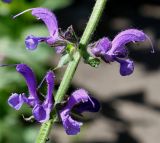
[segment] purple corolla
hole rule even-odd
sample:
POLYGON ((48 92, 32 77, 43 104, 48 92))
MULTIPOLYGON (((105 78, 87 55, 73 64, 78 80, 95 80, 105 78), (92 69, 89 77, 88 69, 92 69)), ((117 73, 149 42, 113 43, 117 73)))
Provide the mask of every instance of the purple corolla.
MULTIPOLYGON (((31 35, 27 36, 25 40, 25 44, 27 49, 30 50, 35 50, 40 42, 45 42, 49 45, 52 46, 55 42, 59 41, 63 41, 59 35, 58 27, 58 23, 56 17, 52 12, 45 8, 31 8, 33 9, 28 9, 14 16, 13 18, 15 18, 20 15, 26 12, 31 11, 32 15, 36 17, 39 21, 40 18, 45 24, 48 30, 49 34, 49 36, 45 37, 38 37, 31 35)), ((64 46, 57 46, 56 48, 56 52, 58 53, 62 53, 64 49, 64 46)))
MULTIPOLYGON (((120 74, 123 76, 129 75, 133 73, 134 69, 134 64, 132 60, 128 59, 128 52, 126 48, 125 47, 126 44, 130 42, 140 42, 144 41, 148 39, 150 41, 149 37, 143 32, 139 30, 135 29, 129 29, 124 31, 123 31, 118 34, 113 40, 112 42, 106 37, 105 37, 101 39, 95 44, 91 48, 91 52, 94 56, 99 57, 100 57, 107 63, 113 62, 116 61, 120 64, 120 74)), ((153 51, 154 53, 154 48, 153 51)), ((152 47, 153 49, 153 46, 152 47)))
POLYGON ((34 118, 39 122, 46 122, 50 117, 50 113, 52 109, 53 105, 53 101, 52 92, 53 94, 55 76, 53 72, 51 71, 47 72, 45 78, 47 85, 47 93, 43 102, 40 100, 38 96, 39 96, 37 89, 37 84, 34 73, 33 72, 31 69, 31 68, 24 64, 18 64, 16 67, 17 72, 19 72, 24 78, 28 87, 29 93, 28 97, 25 93, 20 94, 16 93, 14 93, 9 97, 8 102, 10 106, 17 110, 19 110, 23 104, 24 103, 28 104, 29 106, 33 108, 32 111, 34 118))
POLYGON ((65 106, 60 111, 60 115, 62 122, 63 126, 65 130, 68 135, 75 135, 80 132, 80 127, 82 124, 82 122, 77 121, 71 117, 71 111, 73 110, 80 114, 81 113, 86 111, 93 112, 98 112, 100 108, 100 105, 98 101, 94 98, 89 96, 87 92, 83 89, 79 89, 79 90, 74 91, 70 97, 69 98, 65 106))

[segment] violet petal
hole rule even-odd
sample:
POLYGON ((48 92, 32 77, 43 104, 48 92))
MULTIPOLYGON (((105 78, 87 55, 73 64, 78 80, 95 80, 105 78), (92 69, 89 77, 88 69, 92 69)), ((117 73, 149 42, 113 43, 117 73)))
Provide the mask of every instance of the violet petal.
POLYGON ((116 59, 116 61, 120 63, 120 73, 122 76, 126 76, 132 74, 134 70, 134 65, 133 61, 132 61, 128 59, 125 60, 121 59, 116 59))
MULTIPOLYGON (((70 116, 70 111, 71 113, 72 108, 79 104, 83 104, 89 102, 87 103, 94 107, 95 107, 95 104, 94 103, 89 96, 87 92, 83 89, 79 89, 72 93, 72 95, 70 96, 66 106, 60 111, 60 116, 64 127, 67 134, 70 135, 74 135, 80 132, 80 127, 82 124, 82 123, 75 120, 70 116)), ((83 111, 87 111, 91 109, 87 107, 86 110, 84 108, 83 111)))
POLYGON ((111 45, 111 44, 110 40, 106 37, 103 38, 99 40, 98 41, 95 46, 91 49, 91 53, 94 55, 100 57, 98 56, 103 56, 109 49, 110 51, 111 45))
POLYGON ((50 34, 51 37, 58 34, 58 26, 56 17, 52 12, 45 8, 33 8, 32 11, 32 15, 37 17, 37 18, 42 20, 46 25, 50 34))
POLYGON ((42 105, 44 109, 46 112, 46 120, 48 120, 50 116, 50 113, 52 109, 53 105, 53 94, 54 86, 55 76, 53 72, 51 71, 49 71, 46 76, 46 80, 48 88, 47 89, 47 93, 44 103, 43 101, 43 105, 42 105))
POLYGON ((37 89, 37 85, 36 81, 35 76, 31 68, 24 64, 18 64, 16 67, 17 72, 19 72, 24 78, 27 84, 29 91, 29 98, 35 101, 35 103, 38 103, 39 101, 37 96, 37 92, 36 87, 37 89))
POLYGON ((38 104, 36 105, 35 105, 32 111, 32 112, 34 116, 37 121, 42 123, 48 120, 49 118, 46 113, 45 109, 43 108, 44 107, 39 104, 38 104))
POLYGON ((63 53, 63 52, 65 48, 65 46, 58 46, 54 48, 56 49, 55 50, 57 54, 59 54, 63 53))
POLYGON ((54 88, 55 76, 53 72, 51 71, 50 71, 46 74, 46 77, 47 87, 48 85, 47 89, 47 93, 46 98, 44 102, 44 104, 53 104, 53 92, 54 88))
POLYGON ((119 58, 119 54, 121 56, 122 54, 125 58, 125 55, 127 55, 127 50, 125 50, 125 45, 130 42, 136 42, 143 41, 149 38, 148 37, 144 32, 143 32, 139 30, 135 29, 129 29, 121 32, 113 39, 112 44, 112 48, 106 53, 105 58, 107 61, 112 62, 114 61, 115 56, 118 56, 119 58))
POLYGON ((88 94, 88 92, 83 89, 79 89, 79 90, 74 91, 71 96, 70 96, 67 104, 68 108, 72 109, 70 108, 72 108, 76 105, 80 103, 84 103, 89 101, 87 100, 90 100, 90 98, 88 94))
POLYGON ((32 35, 30 35, 26 37, 25 41, 26 49, 29 50, 35 50, 37 47, 39 43, 39 42, 46 41, 47 41, 48 38, 46 37, 36 37, 32 35))
POLYGON ((83 124, 83 123, 77 121, 72 119, 73 118, 69 115, 70 113, 70 109, 66 109, 66 107, 64 110, 60 112, 60 115, 62 120, 63 126, 65 130, 68 135, 75 135, 80 132, 80 126, 84 125, 83 124))
POLYGON ((47 38, 46 43, 52 46, 56 41, 60 40, 61 39, 57 36, 51 37, 52 36, 48 37, 48 40, 47 38))
POLYGON ((88 102, 81 103, 74 107, 74 110, 79 113, 86 112, 98 112, 100 109, 100 104, 98 100, 93 97, 90 97, 91 100, 86 101, 88 102))
POLYGON ((21 94, 14 93, 9 97, 8 102, 8 104, 13 108, 16 110, 19 110, 23 104, 24 102, 23 98, 21 94))
POLYGON ((28 50, 32 50, 36 49, 37 46, 39 42, 45 41, 47 44, 51 45, 55 42, 60 39, 59 36, 58 30, 58 26, 56 17, 52 12, 45 8, 39 8, 41 7, 37 8, 28 9, 14 16, 13 18, 15 18, 26 12, 31 11, 32 11, 32 15, 36 17, 37 19, 41 19, 44 22, 48 29, 49 33, 50 36, 46 37, 40 37, 28 36, 25 41, 26 47, 28 50))
POLYGON ((45 100, 42 105, 40 104, 36 104, 32 111, 34 116, 37 121, 42 123, 47 121, 47 119, 48 121, 50 117, 50 113, 52 109, 53 105, 53 99, 52 95, 54 87, 54 83, 55 77, 54 73, 51 71, 50 71, 46 74, 45 78, 47 83, 48 88, 47 89, 47 94, 45 100))
POLYGON ((144 41, 149 38, 146 37, 148 37, 145 33, 139 30, 135 29, 129 29, 121 32, 113 39, 112 43, 112 47, 111 51, 113 52, 116 51, 121 51, 122 47, 123 49, 125 45, 130 42, 137 42, 144 41))

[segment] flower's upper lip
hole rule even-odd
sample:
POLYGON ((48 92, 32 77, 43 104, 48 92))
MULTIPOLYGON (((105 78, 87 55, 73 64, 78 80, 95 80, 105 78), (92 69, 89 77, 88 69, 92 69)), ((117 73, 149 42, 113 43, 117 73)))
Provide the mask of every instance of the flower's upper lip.
POLYGON ((25 78, 28 88, 30 96, 34 97, 38 102, 37 89, 36 91, 37 85, 37 84, 35 76, 31 68, 24 64, 18 64, 16 67, 17 72, 18 72, 25 78))
MULTIPOLYGON (((125 45, 130 42, 140 42, 144 41, 148 39, 150 42, 150 38, 142 31, 135 29, 130 29, 120 32, 117 36, 116 35, 112 42, 112 46, 111 51, 113 52, 122 48, 124 48, 125 45)), ((152 44, 151 43, 152 49, 153 52, 154 50, 152 44)))
POLYGON ((42 20, 45 24, 47 27, 50 34, 50 36, 51 36, 55 35, 58 31, 58 25, 56 17, 52 12, 45 8, 32 8, 32 15, 37 17, 37 18, 42 20))
POLYGON ((25 13, 25 12, 32 11, 32 15, 36 17, 37 19, 41 19, 45 24, 47 27, 51 37, 55 37, 53 36, 56 35, 58 32, 58 25, 56 17, 52 12, 45 8, 37 7, 39 8, 32 8, 25 10, 22 12, 14 16, 13 15, 13 19, 14 19, 19 16, 25 13))

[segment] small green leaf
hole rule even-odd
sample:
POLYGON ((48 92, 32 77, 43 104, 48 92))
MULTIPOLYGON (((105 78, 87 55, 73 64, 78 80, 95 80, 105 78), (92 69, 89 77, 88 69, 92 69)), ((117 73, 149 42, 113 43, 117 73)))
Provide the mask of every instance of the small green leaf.
POLYGON ((71 54, 66 54, 62 56, 57 66, 54 70, 60 68, 69 63, 72 59, 70 55, 71 54))
POLYGON ((97 68, 99 66, 100 62, 101 61, 97 58, 91 57, 88 58, 90 59, 86 62, 93 67, 97 68))
POLYGON ((72 56, 75 50, 75 46, 74 48, 73 44, 67 44, 66 51, 69 55, 70 53, 70 56, 72 56))

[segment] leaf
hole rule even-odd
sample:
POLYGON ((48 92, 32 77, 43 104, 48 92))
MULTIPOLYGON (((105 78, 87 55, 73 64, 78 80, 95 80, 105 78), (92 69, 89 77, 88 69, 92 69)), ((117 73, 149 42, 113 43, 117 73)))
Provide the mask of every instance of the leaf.
POLYGON ((66 54, 62 56, 57 66, 54 70, 60 68, 69 63, 72 59, 70 55, 71 54, 66 54))
POLYGON ((97 58, 89 57, 89 60, 86 62, 93 67, 97 68, 99 66, 100 62, 101 61, 97 58))

